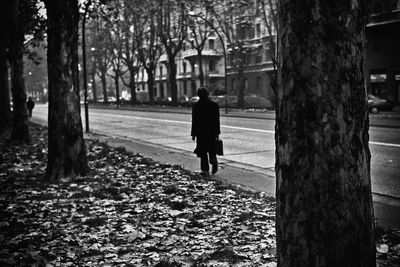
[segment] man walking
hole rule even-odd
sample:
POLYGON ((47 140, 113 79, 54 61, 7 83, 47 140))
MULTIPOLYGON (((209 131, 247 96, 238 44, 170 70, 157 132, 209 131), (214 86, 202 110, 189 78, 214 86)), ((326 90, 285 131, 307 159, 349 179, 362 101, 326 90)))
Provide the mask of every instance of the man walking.
POLYGON ((197 140, 197 145, 195 151, 194 151, 200 159, 200 163, 202 174, 207 175, 209 174, 209 161, 212 166, 212 174, 215 174, 218 170, 218 163, 216 153, 216 142, 219 138, 220 130, 220 120, 218 104, 208 99, 209 93, 206 87, 202 87, 197 90, 197 94, 199 97, 199 101, 193 105, 192 112, 192 126, 191 131, 192 141, 197 140))
POLYGON ((35 104, 31 97, 30 96, 26 104, 27 106, 29 118, 33 117, 32 116, 32 111, 35 105, 35 104))

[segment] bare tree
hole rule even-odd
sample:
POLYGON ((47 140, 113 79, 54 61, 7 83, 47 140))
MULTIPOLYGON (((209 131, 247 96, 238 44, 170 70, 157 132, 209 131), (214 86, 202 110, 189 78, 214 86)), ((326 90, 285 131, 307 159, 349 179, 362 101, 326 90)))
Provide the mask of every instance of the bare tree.
POLYGON ((48 130, 48 159, 46 173, 46 178, 52 180, 67 177, 72 177, 82 175, 86 175, 88 171, 88 167, 80 113, 79 80, 78 82, 78 36, 79 12, 77 0, 62 0, 56 1, 50 0, 46 0, 45 3, 47 11, 48 25, 48 57, 49 101, 48 130))
POLYGON ((134 26, 134 22, 139 15, 137 7, 138 3, 132 1, 124 0, 123 4, 124 4, 123 14, 124 18, 122 28, 123 39, 122 42, 124 43, 123 48, 124 48, 122 56, 122 59, 128 69, 130 79, 128 84, 122 75, 121 78, 125 86, 129 86, 131 93, 131 102, 132 104, 137 101, 136 92, 136 86, 135 77, 138 72, 140 66, 140 62, 137 55, 138 54, 137 47, 137 35, 136 31, 139 31, 134 26))
POLYGON ((210 23, 212 23, 210 16, 209 7, 208 5, 200 1, 196 1, 194 2, 190 2, 188 7, 192 13, 189 13, 190 17, 188 27, 191 35, 188 40, 194 50, 195 49, 197 51, 197 55, 199 67, 199 77, 200 85, 203 86, 204 84, 203 58, 202 50, 204 50, 206 42, 208 38, 214 31, 213 29, 210 29, 210 23))
POLYGON ((121 79, 124 74, 123 65, 123 45, 121 28, 118 26, 113 29, 108 36, 109 40, 108 44, 112 73, 107 74, 114 79, 115 92, 116 96, 116 103, 118 107, 120 103, 120 88, 119 83, 121 79))
POLYGON ((280 0, 280 6, 278 46, 279 50, 277 123, 276 134, 277 222, 276 222, 278 267, 299 266, 375 266, 374 227, 370 172, 370 152, 368 146, 368 121, 367 98, 365 84, 365 36, 364 1, 358 0, 325 1, 321 6, 318 1, 303 1, 280 0))
POLYGON ((218 24, 220 29, 226 38, 232 66, 233 70, 237 72, 237 78, 239 81, 237 88, 238 94, 237 108, 244 108, 245 82, 244 70, 246 63, 246 58, 247 54, 251 49, 246 42, 246 33, 251 31, 247 30, 251 25, 250 19, 252 15, 250 7, 249 9, 250 2, 241 0, 226 1, 222 0, 215 1, 209 1, 209 5, 212 16, 218 24))
POLYGON ((155 95, 154 90, 155 77, 154 76, 156 65, 160 57, 161 53, 161 46, 158 42, 157 35, 157 27, 156 20, 153 15, 157 11, 157 6, 155 2, 150 0, 151 1, 146 1, 146 5, 137 8, 138 15, 134 19, 134 24, 136 36, 136 41, 137 47, 138 57, 143 67, 146 71, 147 75, 147 83, 149 98, 149 102, 153 104, 155 95))
POLYGON ((177 74, 177 66, 175 61, 176 57, 181 50, 187 34, 187 14, 185 6, 185 1, 181 0, 160 0, 158 3, 158 8, 156 13, 157 19, 157 30, 159 38, 164 47, 164 50, 168 59, 167 65, 168 69, 169 84, 172 102, 177 104, 178 100, 178 91, 176 78, 177 74))
MULTIPOLYGON (((107 75, 108 71, 111 67, 111 60, 110 54, 107 43, 108 43, 108 39, 104 37, 109 33, 108 27, 107 29, 106 24, 100 11, 95 11, 96 16, 92 16, 91 20, 89 22, 88 32, 90 48, 93 48, 91 54, 95 71, 99 77, 101 82, 103 97, 103 102, 108 104, 107 79, 107 75)), ((97 8, 102 10, 102 5, 97 8)))

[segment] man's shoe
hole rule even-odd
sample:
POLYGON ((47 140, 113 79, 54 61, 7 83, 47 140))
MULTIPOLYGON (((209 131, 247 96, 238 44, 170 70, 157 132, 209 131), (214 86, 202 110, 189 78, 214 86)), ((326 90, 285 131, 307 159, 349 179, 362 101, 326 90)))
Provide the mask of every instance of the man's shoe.
POLYGON ((218 169, 218 164, 212 164, 212 174, 213 174, 217 173, 218 169))
POLYGON ((199 174, 201 174, 201 176, 205 177, 209 176, 209 172, 207 171, 203 171, 199 174))

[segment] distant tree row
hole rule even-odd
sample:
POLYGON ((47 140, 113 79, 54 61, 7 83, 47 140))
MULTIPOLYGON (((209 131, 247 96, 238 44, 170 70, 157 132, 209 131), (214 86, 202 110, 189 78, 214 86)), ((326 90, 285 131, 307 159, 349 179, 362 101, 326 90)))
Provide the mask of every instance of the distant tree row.
MULTIPOLYGON (((276 11, 276 5, 275 0, 238 1, 225 1, 221 0, 215 1, 203 0, 199 1, 165 0, 158 1, 152 0, 140 1, 113 0, 102 3, 90 0, 89 17, 87 24, 87 35, 88 41, 87 50, 91 49, 92 59, 92 74, 97 73, 101 81, 104 102, 107 102, 107 78, 111 77, 114 81, 117 105, 120 100, 120 81, 130 88, 132 102, 136 101, 136 83, 135 78, 140 68, 145 69, 147 76, 148 98, 150 103, 154 102, 155 70, 161 55, 165 55, 167 60, 165 64, 168 70, 168 90, 171 94, 172 102, 177 103, 178 99, 176 58, 187 42, 196 51, 199 61, 199 77, 200 85, 204 85, 204 79, 202 54, 208 37, 216 32, 223 40, 232 59, 233 66, 237 68, 237 78, 239 82, 239 107, 243 107, 245 82, 244 71, 244 64, 246 55, 251 49, 241 35, 239 28, 247 26, 251 21, 247 19, 258 12, 262 17, 271 37, 269 46, 273 47, 272 51, 275 51, 276 11), (242 22, 245 16, 247 21, 242 22), (128 75, 129 81, 125 80, 128 75)), ((276 78, 276 64, 275 53, 273 53, 273 60, 276 78)), ((93 96, 97 102, 97 94, 93 96)), ((277 88, 275 83, 272 88, 277 88)))

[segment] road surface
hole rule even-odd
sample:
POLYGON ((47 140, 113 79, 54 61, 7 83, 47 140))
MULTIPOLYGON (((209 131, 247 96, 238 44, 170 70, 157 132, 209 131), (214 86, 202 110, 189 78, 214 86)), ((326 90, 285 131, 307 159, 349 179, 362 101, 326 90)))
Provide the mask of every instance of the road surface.
MULTIPOLYGON (((191 114, 185 114, 123 110, 100 109, 90 108, 90 129, 104 134, 138 140, 181 150, 185 153, 192 154, 195 144, 191 139, 190 132, 191 114)), ((275 149, 274 132, 275 122, 271 120, 254 119, 250 118, 221 117, 221 136, 224 141, 224 159, 232 164, 237 163, 247 169, 262 172, 266 170, 273 171, 275 162, 275 149)), ((372 158, 371 166, 372 182, 372 191, 377 194, 394 197, 400 200, 400 129, 392 128, 378 128, 370 127, 370 147, 372 158)), ((47 120, 47 105, 37 105, 33 113, 33 118, 47 120)))

